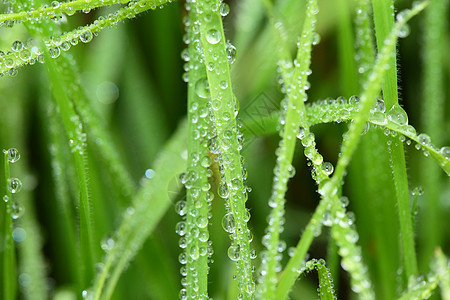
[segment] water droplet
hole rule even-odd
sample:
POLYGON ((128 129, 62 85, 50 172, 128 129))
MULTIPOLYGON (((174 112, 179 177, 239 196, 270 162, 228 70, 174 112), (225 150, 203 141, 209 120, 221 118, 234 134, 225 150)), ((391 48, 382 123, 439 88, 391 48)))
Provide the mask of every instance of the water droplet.
POLYGON ((207 98, 210 96, 209 87, 209 86, 207 78, 201 78, 196 82, 195 87, 196 94, 201 98, 207 98))
POLYGON ((288 172, 289 178, 291 178, 295 176, 296 171, 294 166, 290 165, 288 168, 288 172))
POLYGON ((10 163, 14 163, 18 161, 20 158, 20 154, 18 150, 14 148, 11 148, 7 150, 7 158, 10 163))
POLYGON ((319 34, 315 32, 313 32, 312 37, 312 45, 316 45, 320 43, 320 39, 321 39, 319 34))
POLYGON ((236 228, 235 221, 233 214, 234 213, 229 212, 223 217, 222 222, 222 226, 226 232, 230 233, 234 233, 236 228))
POLYGON ((179 262, 182 264, 186 264, 187 262, 187 257, 186 252, 185 254, 184 252, 180 254, 179 257, 179 262))
POLYGON ((304 128, 303 127, 299 127, 297 134, 297 138, 299 139, 303 139, 304 135, 305 137, 305 132, 306 132, 304 128))
POLYGON ((57 9, 59 7, 60 3, 57 1, 53 1, 52 0, 51 5, 53 9, 57 9))
POLYGON ((92 40, 93 36, 92 32, 89 30, 87 30, 83 32, 80 36, 80 40, 84 43, 88 43, 92 40))
POLYGON ((16 193, 20 191, 22 187, 22 183, 21 182, 18 178, 10 178, 12 179, 8 179, 8 190, 12 193, 16 193))
POLYGON ((219 196, 225 199, 229 197, 229 193, 228 188, 226 184, 223 184, 219 186, 218 191, 219 196))
POLYGON ((442 155, 448 160, 450 160, 450 147, 446 146, 445 146, 441 148, 440 151, 441 155, 442 155))
POLYGON ((425 146, 429 146, 431 145, 431 141, 430 137, 426 134, 422 133, 417 136, 419 143, 425 146))
POLYGON ((199 250, 199 248, 197 244, 194 244, 189 247, 188 252, 189 256, 194 260, 196 260, 198 259, 200 255, 199 250))
POLYGON ((15 227, 12 233, 13 239, 16 242, 23 242, 26 238, 26 232, 23 228, 19 227, 15 227))
POLYGON ((230 11, 230 9, 228 5, 229 4, 223 3, 221 3, 219 8, 220 14, 220 15, 224 17, 228 15, 230 11))
POLYGON ((236 245, 233 245, 229 247, 227 253, 229 257, 232 261, 238 261, 240 258, 240 249, 239 245, 235 246, 236 245))
POLYGON ((198 217, 196 221, 197 225, 199 228, 203 228, 207 227, 208 223, 208 219, 205 217, 199 216, 201 217, 198 217))
POLYGON ((341 202, 343 207, 347 207, 349 205, 349 201, 348 197, 344 196, 343 195, 340 199, 341 202))
POLYGON ((397 124, 398 125, 403 126, 408 124, 408 116, 404 109, 399 105, 398 104, 394 104, 388 112, 388 116, 389 120, 397 124))
POLYGON ((228 42, 227 43, 226 48, 227 58, 230 64, 233 64, 235 62, 236 56, 236 50, 235 46, 228 42))
POLYGON ((324 162, 322 165, 322 170, 329 176, 333 173, 334 169, 334 166, 329 162, 324 162))
POLYGON ((410 32, 410 28, 408 24, 404 24, 400 29, 398 33, 398 37, 400 38, 404 38, 408 36, 410 32))
POLYGON ((221 38, 221 34, 219 30, 215 29, 211 29, 207 32, 206 37, 207 42, 214 45, 220 42, 221 38))
POLYGON ((107 237, 101 241, 101 248, 106 252, 110 251, 113 247, 114 247, 115 243, 114 239, 110 237, 107 237))
POLYGON ((49 53, 52 58, 56 58, 60 56, 61 51, 59 47, 52 47, 49 51, 49 53))
POLYGON ((221 89, 225 90, 228 86, 228 85, 227 81, 224 80, 220 82, 219 85, 221 89))
POLYGON ((24 212, 24 208, 17 202, 13 202, 11 205, 11 216, 14 220, 18 219, 23 216, 24 212))
POLYGON ((187 201, 181 200, 177 202, 175 206, 175 211, 181 216, 182 216, 186 215, 187 211, 187 207, 186 202, 187 201))
POLYGON ((385 111, 385 104, 383 100, 381 99, 377 99, 376 103, 375 103, 373 108, 372 111, 373 112, 379 112, 384 113, 385 111))
POLYGON ((183 221, 181 221, 176 224, 176 233, 180 235, 180 236, 184 236, 186 233, 187 227, 185 222, 183 221))
POLYGON ((155 171, 152 169, 147 169, 145 172, 145 177, 149 179, 153 178, 155 175, 155 171))
POLYGON ((18 52, 22 50, 23 48, 23 43, 21 41, 17 41, 17 40, 13 42, 11 48, 14 52, 18 52))

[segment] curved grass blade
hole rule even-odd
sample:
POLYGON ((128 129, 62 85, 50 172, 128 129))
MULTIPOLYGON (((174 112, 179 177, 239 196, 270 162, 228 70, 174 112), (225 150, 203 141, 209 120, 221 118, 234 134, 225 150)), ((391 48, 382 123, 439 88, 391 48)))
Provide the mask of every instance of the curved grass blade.
POLYGON ((0 182, 2 186, 1 190, 2 192, 2 216, 3 216, 1 229, 2 247, 2 270, 0 271, 2 274, 2 297, 6 300, 12 300, 16 299, 17 289, 17 279, 16 262, 15 247, 13 237, 12 212, 13 208, 12 205, 13 201, 12 196, 12 189, 11 185, 13 181, 10 176, 10 150, 3 150, 2 155, 3 153, 3 173, 2 171, 4 181, 0 182))
POLYGON ((20 46, 14 51, 8 51, 8 53, 1 57, 0 72, 14 77, 17 72, 17 68, 21 67, 27 64, 33 64, 37 61, 44 62, 45 60, 43 55, 44 51, 50 51, 50 56, 46 59, 59 57, 62 51, 68 51, 73 45, 77 45, 80 41, 84 43, 90 42, 95 34, 106 28, 113 26, 127 19, 135 18, 139 14, 148 10, 156 8, 168 2, 168 0, 157 0, 151 1, 141 0, 137 2, 130 2, 130 5, 119 9, 116 12, 105 17, 100 17, 93 23, 56 36, 54 35, 45 37, 44 43, 45 48, 38 44, 24 44, 20 41, 20 46))
POLYGON ((171 204, 171 200, 174 195, 167 195, 167 191, 169 183, 182 172, 186 169, 186 147, 187 125, 185 121, 179 127, 177 131, 172 137, 158 156, 154 165, 155 176, 144 185, 137 193, 133 200, 133 205, 124 213, 123 220, 114 237, 115 241, 114 246, 108 252, 104 260, 103 266, 97 277, 91 290, 88 292, 93 299, 110 299, 121 274, 125 267, 133 258, 139 250, 146 239, 151 233, 171 204))

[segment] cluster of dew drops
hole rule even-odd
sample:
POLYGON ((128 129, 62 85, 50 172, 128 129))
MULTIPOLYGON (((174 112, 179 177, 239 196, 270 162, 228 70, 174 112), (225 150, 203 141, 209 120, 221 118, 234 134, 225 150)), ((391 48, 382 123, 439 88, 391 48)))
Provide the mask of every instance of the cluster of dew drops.
MULTIPOLYGON (((22 206, 17 201, 13 201, 8 195, 4 195, 3 198, 4 202, 7 203, 10 201, 12 201, 11 206, 11 217, 15 220, 20 218, 24 214, 24 210, 22 206)), ((14 194, 18 193, 21 189, 22 185, 21 181, 17 178, 9 178, 7 181, 7 188, 10 193, 14 194)), ((9 163, 13 163, 17 162, 20 158, 20 154, 16 148, 11 148, 3 151, 7 156, 9 163)))
MULTIPOLYGON (((191 122, 197 125, 193 132, 193 139, 203 139, 202 146, 213 154, 214 161, 218 164, 221 178, 224 174, 224 166, 228 161, 226 157, 222 157, 219 144, 217 140, 217 133, 213 125, 216 121, 213 111, 219 110, 221 105, 220 101, 211 101, 204 107, 195 103, 189 108, 192 116, 191 122)), ((187 44, 192 44, 195 50, 196 59, 189 56, 189 51, 186 47, 180 55, 185 62, 183 80, 193 87, 197 96, 204 101, 209 100, 209 89, 207 77, 198 78, 195 82, 190 82, 189 75, 189 70, 197 68, 192 61, 204 63, 202 46, 199 37, 199 22, 191 24, 187 16, 184 23, 188 29, 182 40, 187 44)), ((183 217, 183 221, 177 222, 176 231, 180 236, 180 248, 189 248, 188 240, 197 237, 202 242, 207 242, 207 249, 200 249, 200 255, 208 255, 208 262, 213 262, 212 258, 213 251, 211 242, 206 229, 208 222, 201 217, 197 218, 194 223, 188 226, 186 216, 196 210, 189 209, 185 200, 181 200, 176 205, 176 212, 183 217), (188 233, 188 227, 192 227, 188 233)), ((188 250, 180 254, 179 260, 182 265, 180 272, 183 276, 182 281, 183 287, 180 292, 180 299, 186 299, 187 295, 186 287, 188 283, 186 277, 188 273, 186 264, 188 260, 196 259, 198 255, 197 251, 188 250)), ((193 169, 181 174, 180 179, 189 194, 197 194, 195 183, 201 175, 193 169)), ((199 165, 206 170, 206 176, 211 178, 212 174, 210 167, 212 159, 204 153, 191 153, 189 158, 195 165, 199 165)), ((222 219, 222 228, 234 239, 238 229, 232 212, 228 212, 222 219)), ((229 199, 236 188, 240 188, 240 181, 235 179, 230 187, 223 183, 218 186, 218 195, 225 199, 229 199)), ((242 259, 239 246, 236 242, 232 240, 232 244, 226 253, 233 262, 242 259)), ((207 32, 206 41, 213 45, 218 44, 222 38, 218 30, 212 29, 207 32)), ((200 187, 205 194, 208 205, 208 219, 211 218, 210 207, 214 195, 210 190, 211 185, 208 183, 200 187)), ((228 63, 234 63, 236 55, 236 49, 230 42, 226 42, 226 52, 228 63)), ((217 8, 221 16, 225 17, 229 12, 229 6, 225 3, 220 3, 217 8)), ((237 296, 242 299, 244 292, 254 292, 254 282, 251 287, 240 287, 241 293, 237 296)), ((238 129, 239 151, 243 145, 243 137, 238 129)), ((231 138, 232 134, 231 129, 224 132, 224 140, 231 138)), ((214 63, 206 64, 207 71, 215 71, 214 63)), ((220 82, 220 88, 225 90, 229 85, 225 82, 220 82)), ((242 178, 246 180, 247 172, 242 165, 242 178)), ((237 115, 238 105, 236 98, 234 104, 235 117, 237 115)), ((256 251, 252 250, 249 258, 256 259, 256 251)), ((248 210, 243 221, 248 222, 250 216, 248 210)), ((227 121, 232 118, 224 113, 223 120, 227 121)), ((191 10, 191 4, 188 0, 186 4, 186 9, 191 10)), ((249 242, 254 238, 249 231, 249 242)), ((192 274, 195 285, 196 274, 192 274)), ((245 187, 245 193, 251 190, 245 187)), ((205 295, 197 295, 202 298, 205 295)))
MULTIPOLYGON (((45 61, 42 47, 32 38, 25 42, 15 41, 12 44, 11 49, 6 52, 0 50, 0 68, 7 71, 0 73, 0 77, 5 75, 13 77, 17 75, 18 71, 17 68, 23 65, 32 65, 37 62, 42 63, 45 61)), ((49 49, 50 57, 55 58, 59 57, 63 51, 68 51, 73 46, 77 45, 80 41, 83 43, 89 43, 97 33, 97 30, 90 30, 91 26, 80 26, 69 34, 65 33, 52 35, 49 39, 44 41, 45 47, 49 49)), ((25 19, 33 24, 40 22, 50 20, 58 24, 66 22, 68 16, 72 16, 78 9, 87 14, 92 11, 87 2, 85 7, 77 8, 70 6, 61 7, 61 3, 57 1, 53 1, 50 7, 46 6, 42 7, 45 11, 41 13, 36 17, 28 17, 25 19)), ((111 23, 115 23, 123 18, 131 18, 140 12, 138 8, 146 6, 148 1, 131 1, 126 8, 121 9, 115 13, 111 13, 105 17, 101 16, 93 24, 99 30, 111 23)), ((9 27, 21 22, 17 20, 7 20, 0 23, 0 27, 4 26, 9 27)), ((155 10, 156 6, 151 8, 155 10)))
MULTIPOLYGON (((6 75, 12 77, 16 76, 18 72, 17 68, 23 65, 33 65, 37 62, 42 63, 45 61, 42 48, 35 39, 31 38, 24 42, 17 40, 12 43, 11 49, 6 52, 0 50, 0 68, 8 70, 5 72, 0 74, 0 76, 6 75)), ((44 42, 49 51, 50 57, 55 58, 59 57, 62 51, 68 51, 73 46, 77 45, 80 41, 84 43, 89 43, 93 38, 93 33, 87 28, 80 26, 77 30, 78 32, 68 41, 62 39, 62 35, 52 35, 49 39, 44 42)), ((30 18, 31 24, 49 19, 56 23, 60 23, 66 21, 66 15, 61 13, 56 15, 54 11, 50 10, 38 17, 34 18, 30 18)), ((19 21, 12 20, 8 20, 1 23, 1 26, 11 27, 15 24, 20 23, 19 21)), ((64 9, 67 15, 73 15, 75 11, 74 7, 69 6, 64 9)), ((59 8, 60 4, 58 1, 52 1, 51 6, 55 11, 59 8)), ((91 9, 81 9, 85 13, 89 13, 91 9)))
MULTIPOLYGON (((389 109, 386 108, 384 100, 378 98, 370 111, 369 122, 367 122, 362 134, 366 134, 372 126, 374 128, 378 127, 383 129, 386 136, 396 138, 401 142, 409 146, 412 144, 412 139, 419 141, 415 145, 415 149, 423 151, 424 156, 429 156, 428 147, 439 153, 448 161, 450 158, 450 147, 446 146, 438 148, 432 144, 430 136, 425 133, 418 134, 413 126, 409 125, 408 115, 405 111, 399 104, 395 104, 389 109), (399 130, 391 130, 386 128, 389 123, 399 130)), ((314 110, 314 117, 317 122, 325 123, 333 121, 338 122, 342 122, 347 121, 353 117, 360 109, 360 100, 358 96, 354 95, 347 99, 341 96, 336 99, 326 99, 313 103, 310 108, 314 110)), ((298 138, 302 139, 302 128, 300 128, 298 138)), ((393 139, 388 139, 387 143, 390 147, 393 139)))

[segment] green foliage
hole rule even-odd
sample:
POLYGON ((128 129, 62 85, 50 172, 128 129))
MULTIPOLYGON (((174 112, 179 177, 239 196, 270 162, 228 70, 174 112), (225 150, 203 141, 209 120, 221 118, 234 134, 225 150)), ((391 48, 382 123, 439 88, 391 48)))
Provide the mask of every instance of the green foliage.
POLYGON ((448 0, 395 3, 403 9, 395 16, 394 1, 243 0, 226 3, 219 0, 187 0, 183 7, 165 0, 112 1, 76 0, 68 3, 13 0, 6 3, 0 18, 2 34, 0 60, 0 90, 0 147, 4 148, 0 178, 0 288, 0 299, 171 299, 177 296, 183 299, 308 299, 319 293, 320 299, 425 299, 430 297, 450 299, 449 259, 445 254, 450 236, 442 225, 449 208, 450 149, 448 145, 445 99, 448 76, 448 0), (403 48, 410 31, 423 48, 423 56, 415 51, 410 58, 403 48), (417 78, 408 67, 422 57, 423 76, 417 78), (410 145, 435 161, 419 158, 407 149, 410 145), (318 283, 303 274, 317 269, 318 283), (404 106, 400 105, 400 83, 403 78, 404 106), (184 66, 171 54, 180 51, 184 66), (23 149, 21 163, 10 167, 20 156, 18 149, 23 149), (414 29, 423 18, 426 30, 414 29), (398 70, 403 64, 408 71, 404 77, 398 70), (45 68, 26 66, 43 63, 45 68), (310 168, 311 180, 304 177, 310 168), (331 273, 325 265, 325 253, 331 273), (182 19, 183 31, 177 25, 182 19), (414 89, 423 86, 421 94, 414 89))

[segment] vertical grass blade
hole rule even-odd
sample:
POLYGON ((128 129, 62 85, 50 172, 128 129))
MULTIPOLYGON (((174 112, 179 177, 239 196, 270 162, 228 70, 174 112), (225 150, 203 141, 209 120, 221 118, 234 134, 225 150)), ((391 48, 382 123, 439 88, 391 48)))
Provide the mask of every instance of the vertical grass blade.
MULTIPOLYGON (((445 59, 448 49, 444 43, 449 41, 444 37, 448 30, 449 8, 449 0, 437 0, 431 2, 425 13, 424 32, 423 64, 424 68, 423 83, 423 92, 421 104, 421 121, 423 131, 430 135, 436 145, 443 145, 445 134, 444 129, 442 125, 445 121, 445 110, 443 109, 445 101, 445 67, 442 63, 445 59)), ((433 249, 442 242, 442 234, 441 230, 443 223, 440 205, 440 195, 443 185, 439 167, 424 160, 421 167, 421 179, 425 191, 424 198, 424 211, 423 224, 424 228, 423 233, 419 236, 421 243, 420 256, 420 260, 422 267, 427 268, 432 256, 433 249)))
MULTIPOLYGON (((399 256, 392 253, 398 253, 398 230, 391 230, 398 227, 395 204, 390 200, 395 198, 395 189, 391 178, 388 174, 390 169, 389 161, 385 154, 388 150, 387 138, 382 130, 372 127, 361 141, 360 152, 355 153, 358 158, 353 161, 349 179, 364 180, 360 183, 366 186, 365 190, 360 189, 358 183, 354 181, 349 185, 355 187, 355 192, 358 196, 353 200, 353 207, 358 218, 357 225, 360 231, 362 244, 369 243, 370 240, 374 240, 374 251, 369 251, 363 247, 363 252, 368 259, 368 265, 375 282, 375 290, 377 297, 388 299, 394 298, 399 256), (360 176, 361 172, 365 176, 360 176)), ((356 43, 360 91, 367 80, 368 76, 375 61, 375 53, 374 34, 372 22, 372 6, 370 0, 358 1, 355 20, 356 28, 356 43)))
MULTIPOLYGON (((407 278, 418 274, 417 262, 412 224, 409 200, 409 193, 403 144, 396 141, 391 141, 392 144, 389 149, 389 153, 395 186, 397 203, 399 216, 404 264, 407 278)), ((388 38, 389 33, 394 27, 394 1, 374 0, 373 5, 374 19, 377 43, 379 52, 383 48, 388 38)), ((396 58, 396 52, 393 52, 387 62, 389 67, 385 74, 383 81, 383 93, 386 109, 390 111, 402 109, 398 105, 397 69, 396 58)))
POLYGON ((9 151, 4 149, 2 153, 3 159, 3 173, 3 179, 0 183, 2 186, 1 190, 2 192, 2 216, 5 217, 1 220, 2 224, 1 237, 3 240, 1 241, 3 249, 2 260, 2 299, 8 300, 12 300, 16 299, 17 289, 17 277, 16 264, 15 247, 13 238, 12 211, 12 204, 13 202, 11 188, 10 168, 9 151))
POLYGON ((182 236, 179 244, 186 248, 184 261, 180 259, 181 263, 186 265, 182 267, 182 273, 186 273, 187 284, 182 289, 180 295, 186 295, 187 299, 208 299, 208 260, 210 256, 210 252, 208 224, 208 211, 212 200, 207 173, 208 168, 211 164, 211 159, 208 154, 208 142, 207 133, 211 130, 209 125, 208 94, 202 85, 207 85, 206 66, 201 62, 202 56, 196 48, 200 40, 200 33, 193 28, 197 18, 196 6, 189 9, 189 25, 186 29, 190 38, 187 51, 189 56, 188 87, 188 139, 188 163, 187 170, 182 179, 187 191, 187 199, 186 204, 182 199, 177 205, 181 209, 177 211, 182 216, 186 215, 184 222, 177 223, 187 227, 177 232, 182 236))
MULTIPOLYGON (((292 163, 296 141, 302 129, 302 138, 306 137, 303 145, 308 148, 307 157, 311 159, 319 155, 315 149, 314 135, 309 132, 309 125, 306 120, 306 112, 304 104, 308 84, 307 76, 310 65, 314 31, 318 6, 316 1, 308 1, 305 18, 296 59, 293 65, 282 34, 281 22, 272 21, 276 30, 281 47, 279 49, 280 67, 288 99, 284 113, 281 117, 281 123, 284 128, 280 134, 282 138, 279 145, 277 162, 274 171, 273 189, 269 204, 272 208, 269 218, 269 224, 266 234, 263 238, 263 245, 267 248, 261 268, 260 286, 259 291, 264 299, 272 299, 275 293, 277 281, 277 270, 281 269, 279 258, 280 241, 279 237, 282 226, 281 221, 284 215, 285 197, 287 189, 287 182, 295 170, 292 163), (310 141, 306 144, 306 138, 310 141)), ((267 3, 269 14, 273 16, 271 4, 267 3)), ((317 172, 319 179, 321 173, 317 172)))
POLYGON ((89 196, 89 188, 87 168, 87 154, 86 135, 83 131, 82 124, 72 105, 68 95, 58 69, 62 66, 56 64, 54 60, 47 55, 47 68, 54 95, 61 114, 62 121, 65 128, 69 144, 75 163, 77 176, 80 186, 79 211, 80 227, 80 238, 79 242, 82 273, 82 280, 83 286, 87 286, 95 274, 94 265, 96 262, 96 252, 99 248, 94 246, 94 238, 91 206, 89 196))
POLYGON ((226 50, 226 42, 219 8, 220 2, 216 0, 208 2, 203 0, 196 3, 204 62, 207 68, 207 75, 211 100, 210 105, 216 131, 213 143, 215 150, 210 151, 219 155, 219 161, 221 172, 222 184, 219 188, 219 195, 227 200, 227 208, 230 214, 228 218, 233 219, 233 226, 229 230, 232 235, 232 244, 228 250, 229 258, 236 262, 236 268, 239 285, 240 297, 244 299, 250 299, 255 291, 255 286, 252 269, 250 248, 249 231, 247 227, 248 215, 245 205, 247 197, 247 192, 243 182, 244 178, 243 167, 241 161, 240 149, 236 119, 236 101, 233 95, 229 63, 226 50))

